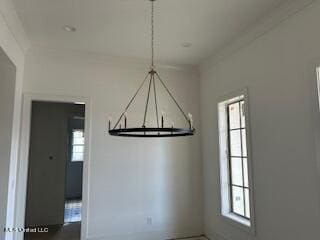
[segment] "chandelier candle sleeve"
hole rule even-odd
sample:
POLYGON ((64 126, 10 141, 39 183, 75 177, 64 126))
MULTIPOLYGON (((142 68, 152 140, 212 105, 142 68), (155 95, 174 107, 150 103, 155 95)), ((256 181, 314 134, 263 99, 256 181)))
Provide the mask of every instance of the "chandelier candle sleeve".
POLYGON ((166 111, 162 110, 161 117, 161 125, 162 129, 164 126, 164 118, 165 112, 166 111))
POLYGON ((127 112, 125 112, 124 117, 124 127, 127 128, 127 112))
POLYGON ((191 113, 188 113, 189 120, 190 124, 190 129, 193 129, 193 117, 191 113))
POLYGON ((111 130, 111 124, 112 118, 110 117, 108 117, 108 129, 111 130))

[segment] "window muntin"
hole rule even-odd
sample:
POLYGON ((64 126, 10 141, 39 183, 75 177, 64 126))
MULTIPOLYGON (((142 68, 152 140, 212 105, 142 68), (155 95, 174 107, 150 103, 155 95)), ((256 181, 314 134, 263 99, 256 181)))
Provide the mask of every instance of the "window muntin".
POLYGON ((79 162, 84 160, 84 144, 85 146, 84 130, 82 129, 73 129, 72 132, 72 142, 71 157, 71 161, 74 162, 79 162))
POLYGON ((245 102, 242 98, 241 100, 227 104, 227 121, 228 143, 228 147, 229 173, 230 183, 229 181, 230 201, 230 212, 250 220, 250 195, 248 167, 247 147, 246 130, 246 124, 244 108, 245 106, 245 102))

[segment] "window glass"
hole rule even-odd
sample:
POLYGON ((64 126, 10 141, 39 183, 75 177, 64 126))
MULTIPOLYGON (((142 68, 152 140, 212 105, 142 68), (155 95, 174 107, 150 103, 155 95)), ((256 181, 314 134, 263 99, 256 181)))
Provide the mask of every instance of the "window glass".
POLYGON ((230 104, 229 107, 229 123, 230 129, 239 129, 240 127, 240 115, 239 117, 240 112, 239 107, 239 103, 234 103, 236 104, 230 104))
POLYGON ((244 129, 242 130, 241 131, 242 137, 241 141, 242 149, 242 156, 247 157, 247 149, 246 134, 246 130, 244 129))
POLYGON ((242 101, 240 102, 241 110, 240 108, 241 118, 241 128, 245 128, 246 126, 245 111, 244 106, 245 108, 244 101, 242 101))
POLYGON ((246 203, 245 208, 245 216, 248 218, 250 218, 250 204, 249 193, 249 189, 245 189, 245 205, 246 203))
POLYGON ((233 204, 232 202, 233 208, 233 212, 240 215, 244 215, 244 192, 242 188, 233 186, 232 188, 232 192, 233 198, 232 197, 233 204))
POLYGON ((241 131, 239 130, 233 130, 231 131, 230 132, 230 153, 232 157, 237 157, 242 156, 241 143, 241 134, 240 136, 241 131))
POLYGON ((71 161, 83 161, 84 159, 84 141, 85 143, 84 134, 84 130, 80 129, 76 129, 72 131, 72 154, 71 161))
POLYGON ((248 170, 248 162, 247 158, 243 158, 242 160, 243 164, 243 175, 244 187, 247 187, 248 189, 249 185, 248 170))
POLYGON ((243 186, 243 182, 242 167, 242 159, 240 158, 231 158, 231 166, 232 184, 240 186, 243 186))

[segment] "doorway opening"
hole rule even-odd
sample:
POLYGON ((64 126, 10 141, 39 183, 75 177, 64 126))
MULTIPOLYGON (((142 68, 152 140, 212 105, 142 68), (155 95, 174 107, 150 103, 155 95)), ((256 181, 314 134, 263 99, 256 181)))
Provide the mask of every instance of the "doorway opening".
POLYGON ((25 233, 24 238, 26 240, 43 239, 41 240, 65 239, 80 240, 81 230, 82 197, 83 187, 83 163, 85 159, 85 104, 81 103, 48 102, 42 101, 32 101, 31 110, 31 125, 29 151, 29 158, 25 220, 25 228, 32 230, 25 233))

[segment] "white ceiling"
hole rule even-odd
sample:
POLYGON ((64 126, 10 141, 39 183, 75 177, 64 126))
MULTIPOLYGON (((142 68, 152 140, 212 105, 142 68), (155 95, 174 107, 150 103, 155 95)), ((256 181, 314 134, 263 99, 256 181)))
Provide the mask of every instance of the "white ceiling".
MULTIPOLYGON (((78 50, 120 57, 147 59, 150 54, 150 3, 146 0, 13 0, 14 4, 28 36, 34 46, 63 49, 78 50), (78 28, 76 32, 67 32, 62 29, 64 25, 72 25, 78 28)), ((203 59, 224 46, 238 35, 251 26, 262 17, 274 9, 283 2, 289 0, 159 0, 155 2, 156 40, 156 59, 166 63, 196 65, 203 59), (180 45, 187 42, 193 43, 188 49, 180 45)))

